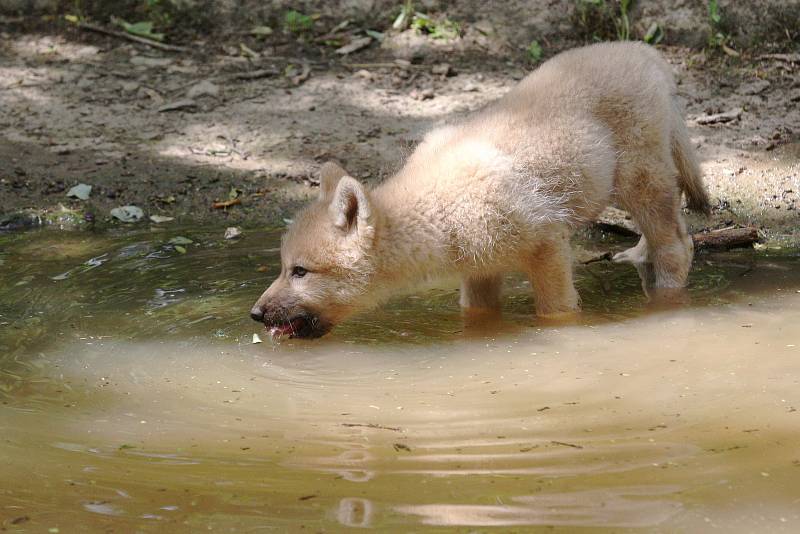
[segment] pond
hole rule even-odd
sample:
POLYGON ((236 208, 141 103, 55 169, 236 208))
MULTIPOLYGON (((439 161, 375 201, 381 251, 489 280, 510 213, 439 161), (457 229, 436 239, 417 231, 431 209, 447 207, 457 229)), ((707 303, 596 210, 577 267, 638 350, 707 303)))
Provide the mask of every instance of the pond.
POLYGON ((648 305, 633 267, 597 262, 577 270, 585 311, 575 322, 560 324, 535 320, 526 281, 508 277, 503 319, 487 324, 462 320, 454 284, 421 288, 346 323, 324 339, 272 341, 247 313, 278 268, 280 230, 246 230, 243 239, 225 242, 218 228, 176 228, 67 233, 47 230, 0 236, 0 523, 6 530, 40 532, 202 530, 248 532, 271 530, 337 531, 356 526, 385 531, 435 531, 455 526, 467 531, 502 527, 528 531, 588 527, 615 532, 641 529, 665 531, 797 532, 800 525, 800 255, 795 251, 743 251, 697 255, 691 277, 690 304, 666 309, 648 305), (254 332, 265 342, 252 344, 254 332))

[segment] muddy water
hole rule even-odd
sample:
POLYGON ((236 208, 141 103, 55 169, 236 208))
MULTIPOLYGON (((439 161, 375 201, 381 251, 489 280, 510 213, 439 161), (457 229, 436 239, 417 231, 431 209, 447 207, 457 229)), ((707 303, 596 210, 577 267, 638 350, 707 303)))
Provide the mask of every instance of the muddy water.
POLYGON ((597 263, 577 271, 586 313, 574 324, 547 324, 530 318, 531 300, 523 280, 509 278, 503 322, 486 325, 465 323, 457 309, 457 294, 449 287, 419 290, 341 327, 322 341, 251 344, 256 327, 246 311, 277 267, 277 232, 251 231, 239 242, 224 242, 218 230, 178 230, 64 234, 48 232, 0 237, 0 525, 9 531, 56 532, 95 531, 340 531, 352 526, 387 531, 434 531, 455 526, 467 531, 504 527, 527 531, 592 527, 598 530, 797 532, 800 520, 800 255, 788 252, 740 252, 698 256, 692 277, 691 304, 674 310, 648 307, 633 268, 597 263), (183 254, 169 239, 187 237, 183 254))

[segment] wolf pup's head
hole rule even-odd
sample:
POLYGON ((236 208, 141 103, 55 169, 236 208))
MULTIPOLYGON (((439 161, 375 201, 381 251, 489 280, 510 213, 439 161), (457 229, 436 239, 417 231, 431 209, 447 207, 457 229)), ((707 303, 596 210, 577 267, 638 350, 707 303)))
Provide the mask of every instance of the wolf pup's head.
POLYGON ((368 294, 375 272, 375 259, 371 253, 374 244, 377 218, 372 208, 369 193, 363 185, 334 163, 326 163, 321 170, 320 196, 317 200, 296 216, 283 238, 281 249, 281 273, 252 307, 251 318, 264 323, 274 334, 305 338, 319 337, 327 333, 333 326, 367 304, 368 294))

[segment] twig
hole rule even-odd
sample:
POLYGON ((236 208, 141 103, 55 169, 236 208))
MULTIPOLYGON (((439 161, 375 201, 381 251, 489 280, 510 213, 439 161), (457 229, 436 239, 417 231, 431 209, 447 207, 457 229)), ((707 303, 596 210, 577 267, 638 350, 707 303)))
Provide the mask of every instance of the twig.
POLYGON ((696 249, 721 249, 726 250, 736 248, 752 246, 759 239, 757 227, 745 227, 743 228, 725 228, 717 230, 713 230, 707 233, 698 233, 691 235, 696 249))
POLYGON ((341 64, 346 67, 357 69, 380 68, 389 68, 412 69, 423 69, 430 68, 423 65, 404 64, 392 63, 346 63, 342 62, 341 64))
MULTIPOLYGON (((706 232, 699 232, 691 235, 695 250, 728 250, 736 248, 750 247, 759 240, 758 229, 754 227, 745 227, 741 228, 733 227, 726 227, 719 229, 713 230, 706 232)), ((599 254, 581 262, 585 266, 596 262, 605 261, 610 261, 614 258, 611 251, 599 254)), ((592 275, 591 270, 588 270, 592 275)))
POLYGON ((579 449, 583 449, 583 446, 578 445, 566 442, 558 441, 553 440, 552 442, 551 440, 551 444, 569 447, 579 449))
POLYGON ((192 50, 186 47, 162 43, 127 33, 108 29, 101 26, 86 22, 77 23, 79 28, 86 31, 90 31, 128 40, 156 48, 161 50, 173 52, 188 52, 192 50))
POLYGON ((709 115, 700 116, 695 118, 694 122, 699 125, 705 125, 722 123, 726 123, 737 120, 741 117, 743 110, 742 108, 736 108, 726 112, 709 115))
POLYGON ((225 209, 232 206, 241 204, 241 200, 239 198, 235 198, 225 201, 215 202, 211 205, 213 209, 225 209))
POLYGON ((278 74, 278 71, 274 69, 260 69, 258 70, 234 73, 226 76, 223 78, 228 79, 251 80, 272 76, 278 74))
POLYGON ((366 423, 368 424, 360 423, 342 423, 342 426, 347 427, 363 427, 377 429, 388 430, 401 433, 402 429, 398 427, 390 427, 377 424, 373 423, 366 423))
POLYGON ((758 59, 771 59, 793 63, 794 62, 800 62, 800 54, 765 54, 759 56, 758 59))
POLYGON ((609 251, 606 252, 591 258, 582 262, 583 265, 588 265, 592 263, 603 261, 611 261, 613 257, 613 253, 609 251))

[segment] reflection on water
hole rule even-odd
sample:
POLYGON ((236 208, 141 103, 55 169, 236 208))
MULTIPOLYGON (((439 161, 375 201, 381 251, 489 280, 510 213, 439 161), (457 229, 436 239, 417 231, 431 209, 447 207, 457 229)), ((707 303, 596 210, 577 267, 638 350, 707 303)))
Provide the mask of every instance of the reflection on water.
POLYGON ((528 283, 510 276, 502 321, 464 322, 452 286, 422 289, 336 329, 330 337, 312 342, 250 343, 257 326, 246 316, 250 305, 278 268, 277 231, 250 231, 238 242, 224 241, 218 231, 195 228, 104 234, 46 232, 0 236, 0 478, 0 529, 40 531, 276 530, 367 528, 394 531, 489 527, 705 530, 796 532, 799 527, 800 459, 796 445, 800 426, 800 328, 800 260, 797 255, 738 252, 698 256, 689 291, 691 305, 667 310, 648 305, 633 267, 599 263, 578 269, 578 278, 586 312, 570 324, 532 319, 528 283))
POLYGON ((582 527, 601 526, 614 528, 633 527, 653 527, 666 521, 680 510, 682 504, 669 498, 678 491, 678 487, 651 485, 535 495, 510 497, 509 504, 484 505, 436 504, 399 507, 398 511, 421 516, 423 523, 431 525, 506 526, 513 525, 561 526, 582 527))

